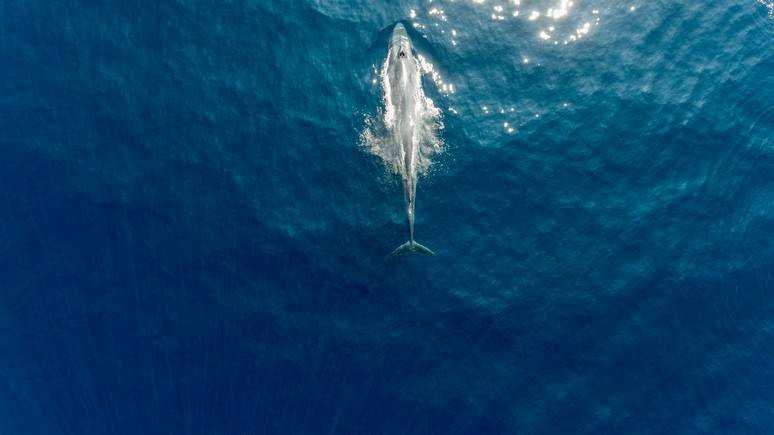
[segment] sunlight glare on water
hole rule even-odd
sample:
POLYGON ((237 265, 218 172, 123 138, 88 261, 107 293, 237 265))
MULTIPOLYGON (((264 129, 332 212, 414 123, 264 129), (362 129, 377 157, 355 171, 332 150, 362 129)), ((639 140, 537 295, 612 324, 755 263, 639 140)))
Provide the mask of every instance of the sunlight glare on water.
POLYGON ((759 3, 767 8, 769 17, 774 19, 774 0, 757 0, 758 2, 759 3))
MULTIPOLYGON (((526 22, 536 26, 535 34, 537 39, 557 45, 561 42, 565 45, 576 42, 589 33, 592 26, 600 25, 600 12, 589 2, 578 3, 574 0, 529 1, 513 0, 509 2, 490 2, 486 0, 472 0, 471 4, 481 11, 488 11, 491 20, 500 22, 504 25, 526 22)), ((460 7, 459 2, 452 0, 430 2, 431 7, 424 13, 418 12, 418 8, 411 8, 408 13, 414 27, 427 35, 434 28, 439 30, 441 34, 451 33, 452 37, 449 41, 454 47, 458 44, 456 27, 449 28, 445 25, 454 25, 454 17, 449 11, 460 7)), ((477 29, 469 29, 472 34, 477 29)), ((631 6, 633 12, 635 7, 631 6)))
MULTIPOLYGON (((413 28, 426 38, 434 43, 444 44, 448 49, 462 53, 480 38, 497 38, 502 36, 522 34, 526 28, 535 38, 525 40, 520 51, 515 54, 520 70, 527 71, 545 67, 543 59, 569 49, 574 45, 593 37, 605 17, 613 13, 632 13, 635 5, 625 4, 618 8, 602 7, 596 2, 577 0, 518 0, 502 1, 480 0, 435 0, 413 6, 405 12, 413 28), (478 15, 481 20, 491 20, 491 25, 475 27, 466 24, 471 13, 478 15)), ((540 114, 569 108, 566 104, 549 109, 537 107, 523 108, 514 94, 515 101, 488 101, 489 108, 481 110, 480 115, 492 118, 492 126, 500 125, 492 131, 510 135, 518 133, 519 128, 540 118, 540 114)), ((419 55, 418 59, 424 75, 432 80, 438 91, 445 100, 443 106, 449 106, 447 112, 457 116, 462 108, 455 102, 460 98, 454 95, 458 90, 463 93, 469 91, 453 84, 441 77, 437 67, 424 55, 419 55)))

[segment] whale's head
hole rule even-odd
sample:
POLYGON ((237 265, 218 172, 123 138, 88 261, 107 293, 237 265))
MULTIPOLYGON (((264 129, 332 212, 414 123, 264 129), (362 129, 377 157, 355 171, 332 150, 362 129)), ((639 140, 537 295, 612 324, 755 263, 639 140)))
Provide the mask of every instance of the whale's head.
POLYGON ((411 42, 407 32, 402 23, 399 23, 395 25, 390 42, 390 51, 392 56, 394 56, 396 61, 402 61, 411 58, 412 52, 411 42))

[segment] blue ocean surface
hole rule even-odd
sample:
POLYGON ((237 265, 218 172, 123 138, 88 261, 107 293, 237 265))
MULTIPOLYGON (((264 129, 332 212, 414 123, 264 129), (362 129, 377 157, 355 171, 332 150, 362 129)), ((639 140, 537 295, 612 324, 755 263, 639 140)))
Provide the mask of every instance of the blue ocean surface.
POLYGON ((7 0, 0 9, 0 434, 774 434, 774 5, 768 0, 677 1, 665 0, 484 0, 100 1, 7 0), (424 92, 439 111, 437 134, 443 148, 418 180, 415 237, 438 255, 388 257, 407 238, 403 184, 363 138, 370 121, 385 116, 381 72, 395 23, 403 23, 422 62, 424 92))

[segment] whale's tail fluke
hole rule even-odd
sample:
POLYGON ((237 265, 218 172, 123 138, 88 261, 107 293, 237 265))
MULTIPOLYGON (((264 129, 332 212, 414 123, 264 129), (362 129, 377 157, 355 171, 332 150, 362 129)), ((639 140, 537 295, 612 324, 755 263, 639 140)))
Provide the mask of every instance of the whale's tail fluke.
POLYGON ((433 251, 415 241, 411 240, 401 245, 392 252, 389 256, 399 256, 411 254, 426 255, 432 256, 436 254, 433 251))

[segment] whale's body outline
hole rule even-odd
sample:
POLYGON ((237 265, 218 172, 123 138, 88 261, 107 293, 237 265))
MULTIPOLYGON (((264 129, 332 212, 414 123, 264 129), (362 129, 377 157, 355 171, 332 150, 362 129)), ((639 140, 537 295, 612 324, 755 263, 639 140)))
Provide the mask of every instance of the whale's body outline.
POLYGON ((387 58, 385 62, 385 76, 384 91, 387 104, 386 123, 391 132, 391 140, 400 148, 400 158, 399 171, 403 179, 409 240, 394 250, 391 255, 402 255, 410 253, 434 255, 432 251, 414 240, 414 225, 418 155, 420 143, 419 129, 421 104, 419 100, 423 96, 419 65, 413 53, 411 41, 403 24, 397 23, 394 28, 390 40, 387 58))

